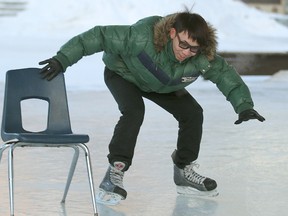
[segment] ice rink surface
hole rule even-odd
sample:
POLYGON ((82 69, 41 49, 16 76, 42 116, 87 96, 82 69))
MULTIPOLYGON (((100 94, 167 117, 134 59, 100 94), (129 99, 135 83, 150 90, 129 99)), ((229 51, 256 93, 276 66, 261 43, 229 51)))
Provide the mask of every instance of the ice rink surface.
MULTIPOLYGON (((237 126, 233 124, 237 117, 229 103, 213 84, 200 79, 188 89, 203 107, 205 117, 203 138, 199 160, 200 167, 197 171, 202 174, 215 179, 218 184, 219 196, 214 198, 201 198, 177 196, 172 177, 173 173, 173 166, 170 156, 176 145, 177 131, 177 124, 173 117, 151 102, 146 100, 146 117, 138 139, 133 165, 125 175, 124 184, 128 192, 128 198, 116 207, 108 207, 98 204, 99 214, 103 216, 157 216, 161 215, 170 216, 224 216, 228 215, 241 216, 245 215, 258 216, 265 216, 286 215, 288 209, 286 204, 288 189, 286 185, 288 181, 287 158, 288 148, 287 121, 288 117, 287 72, 282 72, 272 77, 243 77, 250 88, 255 104, 255 109, 266 118, 266 122, 250 121, 237 126)), ((68 196, 65 207, 60 205, 66 177, 72 155, 72 151, 65 149, 57 149, 25 148, 15 150, 15 215, 35 216, 39 215, 52 216, 56 215, 67 216, 79 216, 92 215, 92 207, 89 190, 84 159, 80 158, 68 196)), ((91 139, 88 145, 91 151, 94 179, 97 188, 101 181, 108 166, 106 157, 108 144, 119 115, 116 104, 108 91, 70 91, 68 93, 72 126, 76 133, 88 133, 91 139)), ((0 216, 9 214, 7 167, 7 154, 4 153, 0 168, 0 216)), ((31 113, 28 106, 25 116, 27 128, 39 126, 39 117, 44 110, 40 106, 31 113)), ((1 98, 3 92, 2 85, 1 98)))

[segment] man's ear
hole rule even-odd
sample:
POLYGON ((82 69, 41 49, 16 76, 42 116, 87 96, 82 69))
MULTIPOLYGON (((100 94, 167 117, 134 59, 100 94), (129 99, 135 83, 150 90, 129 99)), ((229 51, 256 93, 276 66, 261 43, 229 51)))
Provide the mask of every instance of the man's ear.
POLYGON ((175 38, 177 33, 175 28, 171 28, 170 31, 170 38, 173 39, 175 38))

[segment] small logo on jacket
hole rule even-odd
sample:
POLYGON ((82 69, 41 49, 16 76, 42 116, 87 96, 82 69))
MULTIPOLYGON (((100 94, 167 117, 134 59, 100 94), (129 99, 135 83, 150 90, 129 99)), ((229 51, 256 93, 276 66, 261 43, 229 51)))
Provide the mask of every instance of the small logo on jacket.
POLYGON ((199 77, 182 77, 181 80, 181 82, 185 83, 190 82, 196 81, 195 80, 199 77))

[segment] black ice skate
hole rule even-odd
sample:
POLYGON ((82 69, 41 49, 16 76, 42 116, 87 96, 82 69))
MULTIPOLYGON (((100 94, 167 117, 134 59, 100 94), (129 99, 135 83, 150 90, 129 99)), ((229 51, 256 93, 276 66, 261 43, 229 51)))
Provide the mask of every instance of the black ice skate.
MULTIPOLYGON (((182 169, 178 167, 174 164, 174 181, 177 187, 177 193, 184 195, 201 196, 208 196, 213 197, 218 195, 219 194, 216 189, 217 185, 216 181, 214 180, 200 175, 194 171, 194 167, 199 167, 199 165, 193 162, 191 164, 187 165, 182 169)), ((172 159, 174 155, 172 155, 172 159)))
POLYGON ((122 162, 114 162, 113 166, 109 165, 108 169, 99 187, 99 192, 96 197, 97 202, 100 203, 108 205, 116 205, 122 200, 126 199, 127 193, 125 189, 124 188, 123 183, 124 171, 121 170, 124 170, 126 165, 122 162))

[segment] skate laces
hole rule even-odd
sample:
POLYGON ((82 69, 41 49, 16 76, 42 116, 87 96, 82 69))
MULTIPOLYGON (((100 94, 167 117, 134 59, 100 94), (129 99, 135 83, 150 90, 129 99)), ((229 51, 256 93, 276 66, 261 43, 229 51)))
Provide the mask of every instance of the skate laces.
POLYGON ((124 188, 123 183, 124 172, 121 171, 116 168, 115 169, 112 165, 110 171, 110 179, 113 184, 118 186, 122 188, 124 188))
POLYGON ((186 165, 184 168, 184 174, 185 178, 191 182, 198 184, 202 184, 206 178, 206 177, 200 175, 194 171, 194 167, 199 168, 199 164, 195 163, 191 163, 190 165, 186 165))

